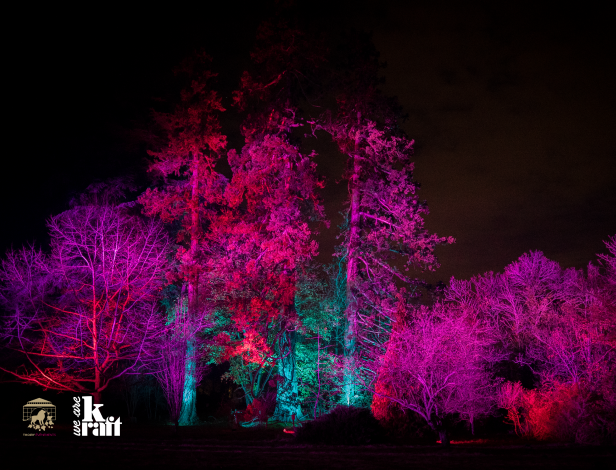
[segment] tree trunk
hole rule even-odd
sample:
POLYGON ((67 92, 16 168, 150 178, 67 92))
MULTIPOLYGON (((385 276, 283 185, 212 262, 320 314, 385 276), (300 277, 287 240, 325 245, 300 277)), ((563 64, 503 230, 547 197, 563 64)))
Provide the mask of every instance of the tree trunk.
POLYGON ((284 346, 280 352, 281 356, 287 356, 281 358, 278 364, 279 374, 284 380, 277 384, 276 409, 271 419, 275 421, 287 422, 291 422, 294 414, 297 420, 303 420, 304 416, 298 398, 298 384, 296 367, 295 344, 295 331, 287 332, 284 336, 284 346))
MULTIPOLYGON (((189 256, 188 291, 188 315, 191 320, 194 320, 198 314, 198 271, 196 265, 197 252, 198 248, 199 227, 198 186, 199 182, 198 161, 198 154, 193 155, 193 163, 191 187, 191 200, 190 204, 191 218, 191 234, 189 256)), ((196 390, 198 379, 196 376, 196 358, 194 343, 193 339, 189 337, 186 352, 187 355, 182 407, 179 422, 182 426, 199 424, 199 421, 196 410, 196 390)), ((191 331, 192 334, 196 333, 191 331)))
POLYGON ((350 201, 350 232, 348 244, 347 261, 346 298, 347 302, 346 315, 347 328, 344 339, 345 345, 344 372, 344 393, 343 398, 348 406, 355 402, 356 392, 356 385, 355 374, 357 369, 355 358, 356 351, 358 306, 353 292, 357 281, 358 269, 357 251, 359 247, 360 227, 360 174, 361 170, 360 159, 355 157, 358 152, 358 141, 355 145, 355 154, 350 158, 353 158, 353 173, 349 181, 350 201))
POLYGON ((450 443, 449 439, 448 434, 445 428, 440 428, 438 431, 439 438, 443 447, 449 447, 450 443))
POLYGON ((447 432, 446 426, 443 420, 434 413, 433 413, 428 423, 431 428, 437 433, 442 446, 447 448, 450 444, 449 438, 447 432))
POLYGON ((179 424, 183 426, 187 426, 199 424, 199 419, 196 410, 196 391, 198 379, 196 376, 196 359, 194 352, 194 342, 191 338, 188 342, 187 351, 187 357, 185 369, 185 377, 183 393, 183 398, 180 416, 179 420, 179 424))

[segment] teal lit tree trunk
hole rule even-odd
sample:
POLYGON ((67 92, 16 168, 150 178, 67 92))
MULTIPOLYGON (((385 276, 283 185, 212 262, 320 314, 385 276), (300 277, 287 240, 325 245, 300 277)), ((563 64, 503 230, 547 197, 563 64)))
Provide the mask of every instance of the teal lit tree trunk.
POLYGON ((281 379, 277 385, 276 408, 271 420, 285 422, 292 422, 294 416, 297 421, 305 420, 299 400, 298 377, 296 366, 296 356, 295 352, 296 334, 293 330, 284 334, 281 340, 280 351, 281 356, 278 365, 278 372, 281 379))
MULTIPOLYGON (((198 313, 198 290, 199 270, 196 262, 198 247, 199 231, 200 227, 199 222, 199 163, 197 153, 193 157, 193 166, 191 188, 192 192, 189 207, 191 211, 191 223, 190 227, 191 233, 190 248, 188 260, 189 264, 188 269, 188 314, 190 319, 194 321, 198 313)), ((182 410, 180 415, 179 424, 183 426, 199 424, 199 420, 196 410, 196 389, 200 379, 197 375, 195 341, 194 337, 195 331, 192 331, 187 341, 187 349, 186 372, 184 386, 182 410)))
POLYGON ((196 358, 194 353, 195 349, 194 339, 190 338, 187 342, 186 352, 187 356, 185 366, 185 375, 182 406, 179 421, 179 425, 186 426, 198 424, 199 420, 196 410, 196 390, 199 380, 197 376, 196 358))

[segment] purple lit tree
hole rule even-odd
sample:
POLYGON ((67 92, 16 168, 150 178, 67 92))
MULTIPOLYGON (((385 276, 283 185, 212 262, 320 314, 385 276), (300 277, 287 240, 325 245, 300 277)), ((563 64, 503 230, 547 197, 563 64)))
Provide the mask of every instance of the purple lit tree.
MULTIPOLYGON (((587 443, 604 439, 601 434, 616 432, 616 428, 611 424, 616 413, 616 394, 613 389, 616 342, 613 333, 615 328, 614 313, 615 298, 613 286, 610 282, 612 261, 608 254, 601 257, 605 272, 590 263, 586 272, 572 268, 564 270, 555 262, 548 259, 540 252, 529 252, 506 267, 503 274, 488 273, 468 281, 452 280, 446 295, 451 304, 474 312, 475 316, 492 325, 507 366, 504 374, 509 381, 501 388, 499 396, 500 406, 508 409, 508 417, 517 432, 540 439, 555 438, 587 443), (519 378, 521 369, 529 370, 533 377, 522 386, 519 378)), ((614 249, 608 241, 608 249, 614 249)))
POLYGON ((199 360, 200 348, 198 332, 205 326, 200 318, 195 319, 189 315, 184 295, 180 295, 170 314, 165 330, 158 338, 159 348, 159 358, 151 371, 155 376, 163 391, 167 402, 169 413, 169 419, 175 424, 175 430, 177 434, 182 411, 185 406, 184 397, 187 365, 193 362, 195 366, 195 376, 202 376, 204 372, 202 364, 199 360))
POLYGON ((51 254, 46 254, 32 247, 8 252, 0 268, 0 302, 8 313, 2 326, 2 331, 9 347, 21 355, 23 363, 8 372, 20 382, 39 385, 46 389, 92 394, 99 404, 101 393, 111 381, 123 375, 146 370, 157 360, 156 339, 164 327, 164 321, 156 307, 168 265, 169 242, 161 224, 131 214, 131 208, 126 206, 79 205, 52 218, 48 222, 51 239, 51 254))
POLYGON ((457 416, 470 422, 472 428, 475 419, 489 414, 496 408, 496 398, 499 381, 495 379, 491 367, 504 357, 494 347, 496 337, 492 327, 462 309, 456 309, 437 304, 434 308, 422 307, 409 318, 404 326, 399 326, 391 334, 385 355, 379 360, 379 387, 381 396, 421 416, 438 435, 443 445, 448 445, 447 425, 457 416))

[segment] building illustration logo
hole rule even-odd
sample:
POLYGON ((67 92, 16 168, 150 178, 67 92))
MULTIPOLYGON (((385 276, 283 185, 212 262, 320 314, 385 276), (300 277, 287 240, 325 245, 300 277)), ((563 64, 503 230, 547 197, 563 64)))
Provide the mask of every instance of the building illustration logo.
POLYGON ((104 405, 100 404, 94 404, 92 396, 84 396, 80 397, 74 397, 73 412, 78 419, 82 416, 82 410, 81 405, 83 401, 83 419, 73 421, 73 434, 77 436, 86 436, 90 435, 97 436, 120 436, 120 431, 121 421, 119 417, 116 421, 112 415, 104 419, 101 413, 100 408, 104 405))
POLYGON ((48 429, 52 429, 56 419, 56 407, 50 402, 40 398, 28 402, 24 407, 23 405, 23 421, 28 421, 28 427, 36 431, 44 431, 48 429))

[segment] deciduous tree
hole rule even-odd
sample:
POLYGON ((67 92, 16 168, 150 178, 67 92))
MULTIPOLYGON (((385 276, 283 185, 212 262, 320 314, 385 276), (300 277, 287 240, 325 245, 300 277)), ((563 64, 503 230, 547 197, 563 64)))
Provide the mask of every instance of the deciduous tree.
POLYGON ((32 247, 8 252, 0 268, 0 300, 7 313, 1 329, 9 347, 20 354, 23 361, 16 369, 8 370, 19 381, 38 385, 48 389, 92 394, 100 404, 100 393, 106 389, 111 381, 126 373, 136 373, 149 367, 156 358, 156 339, 165 325, 156 305, 168 263, 169 243, 162 225, 131 213, 131 207, 91 205, 77 206, 50 219, 48 223, 51 240, 51 253, 47 254, 32 247))
POLYGON ((444 445, 448 445, 447 426, 457 415, 473 424, 476 418, 490 414, 495 408, 498 383, 490 367, 503 357, 493 348, 495 337, 490 326, 467 312, 437 305, 433 308, 421 307, 408 321, 406 325, 393 331, 387 345, 387 351, 379 362, 379 381, 382 396, 421 416, 439 436, 444 445))

